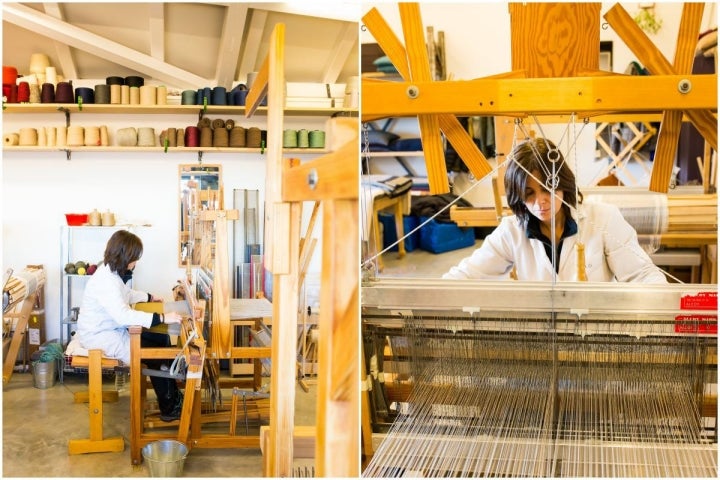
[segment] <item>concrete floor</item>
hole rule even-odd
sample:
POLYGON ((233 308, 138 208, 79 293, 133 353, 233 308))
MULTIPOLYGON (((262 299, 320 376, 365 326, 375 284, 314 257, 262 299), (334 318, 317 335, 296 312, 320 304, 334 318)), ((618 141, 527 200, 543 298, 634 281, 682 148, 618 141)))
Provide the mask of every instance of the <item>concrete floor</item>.
MULTIPOLYGON (((125 440, 125 451, 118 453, 97 453, 68 456, 67 443, 70 438, 88 438, 88 404, 74 404, 73 399, 74 392, 87 390, 87 376, 83 374, 65 374, 64 382, 45 389, 34 388, 32 373, 15 373, 3 391, 3 443, 2 477, 150 477, 146 463, 134 468, 131 464, 129 447, 130 427, 129 413, 130 399, 128 390, 121 392, 119 402, 104 404, 104 437, 123 436, 125 440)), ((184 477, 262 477, 262 458, 260 449, 197 449, 190 450, 184 465, 184 477)), ((316 386, 309 381, 309 393, 297 387, 295 425, 315 425, 316 386)), ((104 376, 104 389, 114 389, 113 376, 104 376)), ((229 400, 230 394, 223 397, 229 400)), ((238 434, 242 429, 238 425, 238 434)))

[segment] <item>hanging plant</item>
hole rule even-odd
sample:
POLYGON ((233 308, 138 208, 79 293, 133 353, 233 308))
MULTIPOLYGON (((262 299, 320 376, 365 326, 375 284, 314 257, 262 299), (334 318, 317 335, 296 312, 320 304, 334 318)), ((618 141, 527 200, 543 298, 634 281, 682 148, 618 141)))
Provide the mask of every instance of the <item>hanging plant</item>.
POLYGON ((636 24, 644 31, 650 34, 655 34, 662 28, 662 20, 655 15, 654 4, 652 6, 646 7, 641 6, 641 10, 633 18, 636 24))

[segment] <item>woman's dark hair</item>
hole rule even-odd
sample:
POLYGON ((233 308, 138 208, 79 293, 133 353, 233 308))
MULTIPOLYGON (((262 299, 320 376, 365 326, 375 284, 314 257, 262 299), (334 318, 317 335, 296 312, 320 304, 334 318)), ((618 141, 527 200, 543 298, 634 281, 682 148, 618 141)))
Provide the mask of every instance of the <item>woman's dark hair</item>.
POLYGON ((547 179, 546 171, 553 172, 553 160, 558 174, 558 184, 556 189, 563 191, 563 208, 567 217, 572 214, 569 205, 575 208, 578 202, 582 203, 583 195, 578 191, 576 195, 576 183, 575 176, 557 147, 549 140, 542 138, 529 139, 517 145, 510 154, 510 162, 505 174, 504 183, 508 205, 522 225, 526 225, 530 215, 525 205, 525 193, 527 184, 528 172, 538 172, 538 178, 544 186, 547 179))
POLYGON ((107 244, 104 255, 104 263, 109 266, 110 270, 121 275, 125 273, 129 264, 140 259, 143 252, 143 247, 142 242, 139 237, 128 231, 124 230, 119 230, 112 235, 107 244))

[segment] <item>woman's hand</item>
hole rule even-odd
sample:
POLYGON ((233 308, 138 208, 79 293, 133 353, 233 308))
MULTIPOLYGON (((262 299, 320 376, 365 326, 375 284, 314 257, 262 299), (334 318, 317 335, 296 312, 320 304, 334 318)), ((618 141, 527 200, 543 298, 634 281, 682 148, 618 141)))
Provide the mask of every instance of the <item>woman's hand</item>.
POLYGON ((169 324, 177 324, 181 323, 183 317, 178 313, 174 312, 166 312, 168 313, 164 313, 164 323, 169 324))
POLYGON ((150 297, 150 302, 163 302, 163 299, 161 297, 157 297, 151 294, 150 297))

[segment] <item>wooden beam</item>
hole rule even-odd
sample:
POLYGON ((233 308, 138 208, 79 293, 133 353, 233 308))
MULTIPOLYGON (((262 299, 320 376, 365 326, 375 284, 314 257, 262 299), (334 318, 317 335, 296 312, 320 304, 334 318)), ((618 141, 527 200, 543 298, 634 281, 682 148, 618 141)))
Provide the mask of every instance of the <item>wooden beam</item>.
POLYGON ((250 9, 250 22, 247 28, 247 36, 243 45, 238 70, 236 73, 238 81, 245 81, 247 74, 256 71, 256 67, 260 53, 260 46, 262 41, 268 14, 266 10, 250 9))
POLYGON ((132 49, 111 40, 17 3, 2 3, 3 20, 38 33, 54 40, 85 51, 98 56, 177 87, 197 88, 197 86, 207 84, 209 80, 132 49))
POLYGON ((717 75, 620 76, 522 79, 481 79, 464 81, 422 82, 394 82, 362 81, 363 103, 361 112, 363 122, 394 116, 412 116, 429 113, 454 113, 460 115, 502 115, 532 112, 539 115, 576 113, 582 119, 585 112, 616 112, 620 111, 650 113, 665 110, 685 110, 689 116, 693 109, 712 109, 717 107, 717 75), (688 93, 680 93, 678 86, 682 80, 689 80, 693 87, 688 93), (408 97, 408 88, 412 86, 417 87, 417 98, 408 97))
POLYGON ((217 61, 215 72, 215 84, 230 89, 234 80, 236 69, 238 65, 240 51, 245 28, 248 6, 240 3, 232 3, 226 8, 217 61))
POLYGON ((150 14, 149 19, 150 51, 150 55, 154 58, 160 61, 165 61, 165 28, 164 3, 149 3, 149 10, 150 14))
POLYGON ((352 49, 357 47, 358 41, 358 25, 355 21, 345 24, 340 32, 330 53, 328 61, 324 68, 324 72, 322 83, 330 84, 331 83, 338 83, 338 80, 346 81, 338 78, 340 74, 352 49))
MULTIPOLYGON (((76 67, 72 56, 70 47, 65 43, 55 41, 54 44, 63 78, 72 79, 78 78, 76 67)), ((64 22, 64 16, 61 8, 61 4, 57 3, 44 3, 43 5, 45 13, 64 22)))

